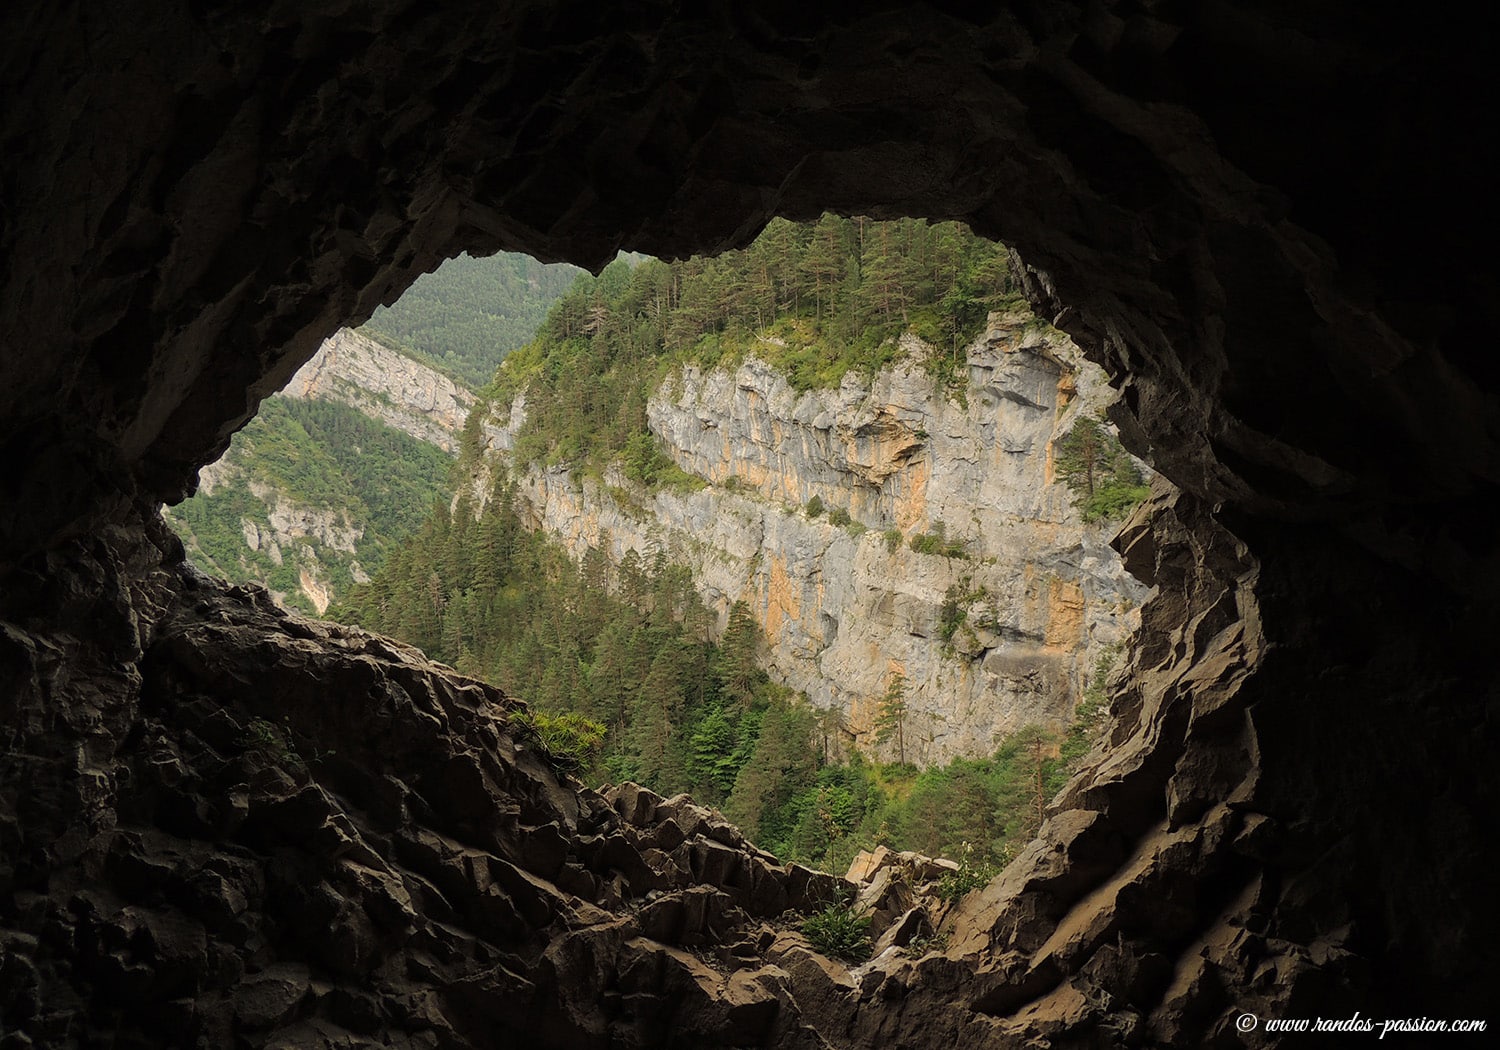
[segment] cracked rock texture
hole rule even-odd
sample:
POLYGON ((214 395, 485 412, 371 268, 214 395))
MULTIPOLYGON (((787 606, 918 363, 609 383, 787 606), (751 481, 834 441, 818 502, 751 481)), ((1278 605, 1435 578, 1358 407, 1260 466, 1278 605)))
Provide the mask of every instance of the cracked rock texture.
POLYGON ((61 599, 91 614, 92 631, 76 636, 36 625, 50 610, 44 602, 13 615, 4 639, 7 725, 45 745, 7 758, 28 774, 8 799, 7 841, 25 848, 8 854, 1 976, 9 1045, 255 1045, 342 1046, 375 1039, 401 1046, 502 1046, 524 1037, 567 1046, 686 1045, 760 1037, 786 1026, 777 995, 794 998, 780 963, 809 954, 804 943, 767 925, 789 908, 809 909, 844 892, 833 877, 779 864, 711 811, 628 787, 607 800, 559 774, 510 720, 515 704, 398 643, 284 613, 261 590, 232 588, 197 575, 158 527, 158 548, 72 550, 61 599), (58 661, 84 671, 95 662, 131 668, 110 678, 53 679, 58 661), (40 680, 55 688, 48 705, 34 704, 40 680), (135 737, 127 750, 105 745, 119 734, 135 737))
MULTIPOLYGON (((597 547, 618 565, 632 549, 649 565, 658 552, 693 570, 695 583, 723 627, 734 602, 745 600, 766 635, 761 662, 775 679, 806 694, 816 707, 841 710, 848 743, 872 754, 878 705, 894 673, 907 681, 906 758, 925 764, 992 752, 1002 738, 1029 724, 1061 727, 1097 671, 1100 658, 1132 629, 1147 589, 1127 574, 1108 542, 1113 528, 1082 523, 1070 489, 1053 476, 1054 446, 1082 415, 1098 413, 1115 395, 1067 338, 1022 311, 996 316, 968 350, 967 400, 951 397, 919 363, 932 350, 908 336, 909 359, 864 381, 852 375, 836 390, 798 392, 775 370, 753 356, 732 371, 688 367, 665 381, 648 403, 648 423, 679 466, 709 484, 692 492, 669 488, 649 494, 623 477, 588 478, 563 469, 531 467, 518 471, 520 510, 578 558, 597 547), (916 553, 907 538, 940 530, 967 552, 962 558, 916 553), (853 530, 804 513, 813 496, 863 526, 853 530), (943 634, 944 605, 952 596, 956 627, 943 634)), ((524 392, 488 426, 490 446, 505 455, 528 408, 524 392)))
POLYGON ((1268 1016, 1485 1017, 1496 981, 1495 754, 1500 418, 1491 197, 1498 165, 1493 7, 1438 17, 1405 5, 1350 3, 1082 4, 1020 0, 978 14, 950 5, 451 3, 90 5, 14 0, 0 14, 0 624, 0 1037, 12 1045, 493 1045, 872 1046, 1264 1045, 1233 1029, 1241 1009, 1268 1016), (622 246, 667 256, 745 243, 773 212, 806 219, 823 210, 963 219, 1019 249, 1034 304, 1111 375, 1123 439, 1174 484, 1135 516, 1117 541, 1132 572, 1156 588, 1115 693, 1114 746, 1069 784, 1036 842, 994 883, 955 908, 944 951, 853 972, 760 921, 808 882, 712 829, 667 849, 653 811, 639 826, 550 774, 506 727, 504 701, 386 643, 307 624, 183 574, 154 508, 184 495, 236 428, 342 324, 358 322, 446 255, 508 248, 597 266, 622 246), (669 900, 655 919, 630 905, 656 877, 669 900))

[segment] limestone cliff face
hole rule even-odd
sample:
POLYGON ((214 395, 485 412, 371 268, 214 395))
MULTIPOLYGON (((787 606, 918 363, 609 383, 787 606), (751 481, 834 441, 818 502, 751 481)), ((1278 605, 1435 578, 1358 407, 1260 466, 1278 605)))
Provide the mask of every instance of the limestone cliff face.
MULTIPOLYGON (((245 434, 220 459, 200 471, 197 499, 220 499, 223 506, 208 516, 232 518, 227 532, 244 539, 225 544, 223 535, 198 534, 184 510, 169 513, 195 562, 234 581, 266 584, 279 604, 321 615, 350 584, 366 582, 383 538, 373 534, 362 505, 349 506, 348 487, 329 493, 304 479, 294 490, 285 476, 263 466, 255 439, 245 434)), ((475 400, 474 394, 434 369, 394 351, 353 330, 343 329, 328 338, 282 393, 295 400, 319 400, 347 404, 380 423, 451 454, 456 453, 459 433, 475 400)), ((209 533, 224 533, 223 522, 209 533)))
POLYGON ((298 371, 283 392, 288 397, 342 402, 391 427, 454 454, 458 435, 475 400, 474 394, 445 375, 383 345, 354 330, 345 327, 323 342, 315 356, 298 371))
MULTIPOLYGON (((1105 527, 1083 524, 1068 489, 1052 477, 1051 448, 1081 412, 1096 412, 1108 395, 1101 378, 1064 337, 1019 314, 996 317, 969 350, 967 403, 948 396, 920 364, 927 348, 911 343, 905 361, 865 382, 850 376, 838 390, 797 393, 777 371, 753 357, 732 371, 689 369, 656 392, 649 405, 649 423, 680 467, 708 483, 695 491, 640 492, 618 477, 579 479, 563 468, 523 473, 520 492, 534 524, 561 540, 575 556, 602 544, 616 563, 632 548, 651 558, 658 550, 692 569, 703 596, 724 620, 733 602, 746 599, 765 631, 763 661, 773 678, 806 693, 817 707, 842 710, 853 744, 870 751, 877 704, 894 674, 905 676, 911 717, 906 729, 906 757, 926 762, 990 751, 1001 737, 1029 723, 1056 724, 1068 718, 1102 651, 1123 639, 1146 589, 1125 575, 1105 527), (916 552, 909 538, 939 532, 965 548, 961 557, 916 552), (847 527, 807 515, 804 504, 812 498, 851 515, 847 527)), ((502 426, 491 446, 504 448, 511 427, 502 426)), ((509 424, 516 424, 524 409, 511 405, 509 424)))
MULTIPOLYGON (((201 471, 199 494, 210 498, 217 490, 241 487, 256 501, 238 521, 245 548, 235 563, 227 565, 213 558, 198 544, 196 534, 169 511, 168 520, 177 525, 198 564, 226 575, 243 576, 270 584, 271 580, 258 570, 268 566, 280 569, 290 562, 294 568, 296 592, 321 616, 336 596, 331 571, 345 573, 355 582, 367 582, 369 577, 358 560, 358 546, 364 535, 364 527, 353 519, 348 509, 308 506, 273 485, 254 479, 232 452, 201 471)), ((273 599, 286 606, 292 594, 272 587, 273 599)))

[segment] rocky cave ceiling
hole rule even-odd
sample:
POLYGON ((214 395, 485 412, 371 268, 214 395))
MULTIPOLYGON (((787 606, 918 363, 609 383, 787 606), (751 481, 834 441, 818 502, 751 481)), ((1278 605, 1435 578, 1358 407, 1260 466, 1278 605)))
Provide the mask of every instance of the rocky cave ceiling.
MULTIPOLYGON (((976 17, 967 4, 370 3, 88 5, 21 1, 0 13, 0 456, 0 559, 8 761, 0 788, 0 922, 31 977, 0 967, 13 1018, 22 988, 66 988, 91 1003, 90 948, 49 948, 46 930, 101 885, 127 900, 117 828, 142 825, 194 839, 119 773, 182 728, 150 698, 195 687, 211 600, 189 596, 153 508, 191 490, 196 472, 338 324, 361 319, 450 254, 507 249, 597 266, 622 246, 669 257, 745 243, 772 214, 956 217, 1016 248, 1031 269, 1030 295, 1115 378, 1125 439, 1182 488, 1130 522, 1119 542, 1131 569, 1158 586, 1116 703, 1116 752, 1065 792, 1040 846, 991 892, 963 969, 912 977, 830 1045, 862 1045, 885 1033, 1017 1033, 1199 1045, 1233 1003, 1477 1015, 1495 975, 1496 904, 1488 888, 1497 786, 1493 766, 1497 439, 1496 277, 1487 205, 1497 168, 1492 12, 1466 24, 1372 3, 1009 3, 976 17)), ((225 651, 254 665, 252 636, 296 633, 269 613, 218 613, 247 633, 225 651)))

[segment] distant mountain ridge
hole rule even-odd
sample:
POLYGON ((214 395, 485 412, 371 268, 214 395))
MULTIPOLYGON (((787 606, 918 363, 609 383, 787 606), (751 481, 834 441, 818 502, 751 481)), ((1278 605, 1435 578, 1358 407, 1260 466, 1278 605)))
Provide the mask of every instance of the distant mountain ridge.
POLYGON ((456 454, 457 438, 476 399, 474 393, 441 372, 376 341, 358 330, 342 329, 326 340, 281 393, 295 400, 317 400, 343 403, 386 425, 451 454, 456 454))
POLYGON ((489 381, 506 353, 529 342, 555 300, 564 295, 583 271, 569 264, 544 264, 524 254, 504 253, 482 258, 459 255, 418 280, 391 306, 378 308, 361 330, 476 389, 489 381))
POLYGON ((332 602, 379 569, 389 549, 421 523, 434 503, 449 498, 449 477, 465 423, 476 400, 472 387, 486 383, 505 355, 528 340, 554 300, 583 272, 568 266, 541 264, 526 256, 500 255, 484 259, 458 258, 418 280, 397 304, 381 310, 363 330, 342 329, 326 340, 281 393, 264 401, 260 414, 237 434, 222 459, 202 470, 198 494, 166 512, 196 565, 236 582, 260 582, 285 606, 321 615, 332 602))

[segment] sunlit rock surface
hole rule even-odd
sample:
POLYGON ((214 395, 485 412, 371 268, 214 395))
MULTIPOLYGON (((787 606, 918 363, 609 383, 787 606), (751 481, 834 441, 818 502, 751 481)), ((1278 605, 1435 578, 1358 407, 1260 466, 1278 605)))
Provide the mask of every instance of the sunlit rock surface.
MULTIPOLYGON (((1003 737, 1029 724, 1057 728, 1068 721, 1080 696, 1134 624, 1147 589, 1127 574, 1108 542, 1115 525, 1083 523, 1070 488, 1054 475, 1054 447, 1081 417, 1101 412, 1114 395, 1066 337, 1020 312, 997 316, 967 351, 969 383, 962 392, 946 390, 920 363, 933 349, 908 338, 908 359, 866 380, 851 374, 837 390, 795 391, 778 371, 752 357, 732 370, 689 367, 668 379, 648 401, 648 423, 676 464, 708 485, 648 493, 621 477, 592 478, 560 468, 517 468, 520 511, 579 558, 598 547, 618 566, 632 550, 649 566, 658 553, 692 569, 696 585, 723 627, 733 602, 746 601, 766 637, 761 661, 775 679, 807 694, 815 706, 841 712, 847 744, 873 753, 878 705, 895 675, 904 677, 910 713, 899 752, 925 764, 991 753, 1003 737), (940 531, 962 554, 917 553, 909 541, 940 531), (815 497, 826 511, 810 518, 804 506, 815 497), (848 527, 830 523, 838 509, 851 516, 848 527)), ((501 464, 528 409, 524 393, 492 413, 489 442, 501 464)), ((895 742, 878 750, 900 758, 895 742)))
POLYGON ((332 401, 349 405, 384 424, 456 455, 459 435, 475 399, 473 393, 440 372, 399 353, 354 330, 341 329, 322 343, 317 353, 293 377, 283 392, 293 398, 332 401))

